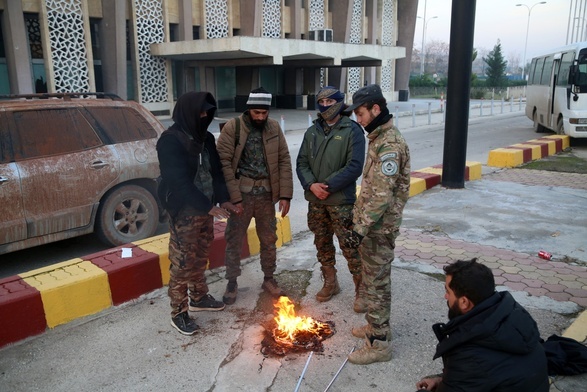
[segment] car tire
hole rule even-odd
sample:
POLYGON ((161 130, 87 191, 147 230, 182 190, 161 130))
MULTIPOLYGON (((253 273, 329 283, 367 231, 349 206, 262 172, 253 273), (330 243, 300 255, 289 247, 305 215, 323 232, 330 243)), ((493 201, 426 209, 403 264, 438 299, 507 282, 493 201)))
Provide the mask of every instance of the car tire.
POLYGON ((145 188, 135 185, 123 185, 109 191, 103 198, 96 217, 95 233, 101 241, 110 246, 117 246, 146 238, 152 236, 156 231, 158 224, 159 213, 157 203, 152 194, 145 188))
POLYGON ((557 121, 556 133, 559 135, 563 135, 565 134, 564 129, 563 117, 559 117, 557 121))
POLYGON ((536 133, 545 133, 546 131, 546 130, 542 125, 538 123, 538 116, 536 112, 537 111, 534 111, 533 116, 533 128, 536 133))

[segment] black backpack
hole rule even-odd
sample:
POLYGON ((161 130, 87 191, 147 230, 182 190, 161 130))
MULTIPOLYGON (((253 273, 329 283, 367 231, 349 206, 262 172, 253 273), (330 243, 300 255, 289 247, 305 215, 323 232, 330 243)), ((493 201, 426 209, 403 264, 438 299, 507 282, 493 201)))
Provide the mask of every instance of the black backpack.
POLYGON ((581 343, 573 339, 555 335, 551 335, 546 341, 541 340, 547 358, 548 372, 549 376, 560 375, 577 375, 587 372, 587 347, 581 343))

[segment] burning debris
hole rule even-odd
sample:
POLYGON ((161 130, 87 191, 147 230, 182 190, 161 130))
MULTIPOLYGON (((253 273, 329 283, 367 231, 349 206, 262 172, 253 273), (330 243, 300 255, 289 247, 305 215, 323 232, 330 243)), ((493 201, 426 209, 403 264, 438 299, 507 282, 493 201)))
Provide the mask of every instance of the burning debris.
POLYGON ((281 356, 290 352, 313 351, 322 352, 323 348, 322 341, 335 333, 334 323, 329 321, 323 322, 315 320, 310 317, 304 317, 296 316, 294 305, 288 297, 283 296, 278 299, 275 305, 277 315, 265 327, 265 337, 262 342, 261 352, 265 355, 277 355, 281 356))

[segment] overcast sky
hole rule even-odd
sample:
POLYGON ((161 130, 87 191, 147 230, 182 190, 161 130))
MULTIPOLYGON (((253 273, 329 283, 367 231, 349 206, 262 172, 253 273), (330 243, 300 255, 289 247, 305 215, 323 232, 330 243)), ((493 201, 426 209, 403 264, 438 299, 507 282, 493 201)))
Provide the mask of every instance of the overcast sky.
MULTIPOLYGON (((520 64, 523 60, 528 18, 528 8, 515 4, 526 4, 529 8, 540 1, 500 0, 476 0, 474 43, 474 48, 492 50, 499 38, 502 48, 502 52, 506 60, 513 55, 519 57, 520 64)), ((569 23, 569 11, 571 4, 571 0, 546 0, 546 4, 540 4, 533 7, 531 12, 526 57, 528 63, 533 56, 554 48, 566 45, 567 41, 567 27, 569 23)), ((418 16, 422 18, 417 19, 414 43, 415 48, 420 49, 422 45, 422 41, 424 8, 426 3, 426 20, 428 21, 426 31, 426 42, 433 40, 450 42, 451 14, 452 0, 419 0, 418 16)))

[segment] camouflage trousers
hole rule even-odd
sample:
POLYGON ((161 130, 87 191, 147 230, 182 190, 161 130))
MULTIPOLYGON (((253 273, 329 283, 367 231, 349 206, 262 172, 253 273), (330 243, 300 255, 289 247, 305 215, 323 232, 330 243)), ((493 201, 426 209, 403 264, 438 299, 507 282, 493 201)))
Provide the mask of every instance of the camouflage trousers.
POLYGON ((246 193, 242 193, 242 200, 243 213, 239 216, 232 214, 228 220, 225 232, 225 238, 227 245, 225 253, 225 260, 226 272, 225 276, 227 280, 234 279, 241 275, 241 251, 251 219, 255 217, 256 232, 260 242, 260 257, 261 267, 265 277, 272 277, 276 268, 276 258, 277 224, 275 214, 275 206, 272 200, 272 196, 270 192, 264 192, 259 194, 246 193))
POLYGON ((387 340, 391 339, 390 319, 391 303, 391 264, 394 258, 395 239, 398 233, 390 234, 373 234, 369 233, 363 240, 359 248, 362 260, 362 281, 365 287, 365 293, 368 306, 368 310, 365 317, 371 327, 373 335, 380 336, 387 335, 387 340))
POLYGON ((336 234, 341 249, 344 256, 347 261, 348 267, 352 275, 361 275, 361 258, 357 248, 349 244, 349 240, 353 235, 353 205, 324 205, 310 202, 308 208, 307 220, 309 229, 314 233, 314 241, 317 251, 317 258, 322 266, 334 266, 336 262, 335 259, 335 248, 332 235, 336 234))
POLYGON ((169 220, 170 230, 169 250, 170 268, 170 278, 168 288, 168 294, 170 298, 171 312, 172 317, 188 310, 188 297, 196 301, 208 293, 205 273, 207 266, 210 246, 214 237, 213 217, 209 215, 200 216, 194 215, 195 210, 191 208, 183 208, 175 218, 169 220))

